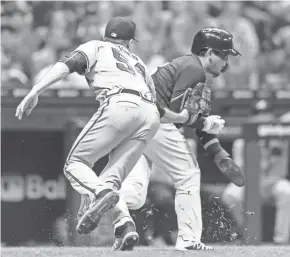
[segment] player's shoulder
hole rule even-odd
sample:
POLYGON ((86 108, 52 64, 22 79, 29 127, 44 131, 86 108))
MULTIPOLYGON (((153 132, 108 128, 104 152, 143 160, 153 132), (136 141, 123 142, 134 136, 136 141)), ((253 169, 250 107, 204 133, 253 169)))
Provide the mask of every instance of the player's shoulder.
POLYGON ((111 43, 103 41, 97 40, 90 40, 92 41, 88 41, 82 44, 81 46, 94 47, 94 48, 103 47, 109 46, 112 47, 109 44, 111 43))
POLYGON ((193 54, 186 54, 188 55, 184 55, 176 58, 171 62, 176 66, 182 69, 184 69, 188 67, 193 68, 197 70, 201 70, 203 71, 202 63, 201 62, 197 55, 193 54))
POLYGON ((100 42, 102 41, 94 40, 90 40, 92 41, 88 41, 81 44, 74 50, 77 51, 90 51, 90 52, 94 50, 100 46, 100 42))
POLYGON ((174 61, 176 62, 177 70, 177 74, 179 75, 184 73, 187 76, 189 76, 193 79, 191 80, 203 82, 206 80, 205 72, 201 62, 198 56, 194 54, 189 54, 176 58, 174 61))

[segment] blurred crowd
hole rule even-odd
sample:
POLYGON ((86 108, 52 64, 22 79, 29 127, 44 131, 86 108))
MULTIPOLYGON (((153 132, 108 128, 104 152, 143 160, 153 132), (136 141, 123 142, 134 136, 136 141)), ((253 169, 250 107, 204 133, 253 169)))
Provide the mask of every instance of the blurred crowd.
MULTIPOLYGON (((199 29, 210 26, 223 28, 231 32, 234 36, 236 48, 242 53, 243 57, 230 59, 231 69, 217 80, 213 86, 218 89, 256 88, 286 89, 290 88, 290 15, 290 2, 276 1, 255 1, 239 2, 209 1, 205 2, 195 1, 186 2, 180 1, 106 1, 92 2, 80 1, 76 2, 48 1, 1 1, 1 15, 2 23, 1 28, 2 42, 1 46, 2 86, 10 88, 21 87, 30 87, 45 74, 50 67, 65 54, 73 50, 80 44, 90 40, 101 40, 103 35, 106 23, 112 16, 130 16, 137 25, 137 39, 141 42, 132 44, 132 51, 141 57, 148 66, 150 70, 178 56, 189 53, 193 36, 199 29)), ((53 86, 57 88, 88 88, 85 79, 77 74, 71 74, 67 79, 53 86)))

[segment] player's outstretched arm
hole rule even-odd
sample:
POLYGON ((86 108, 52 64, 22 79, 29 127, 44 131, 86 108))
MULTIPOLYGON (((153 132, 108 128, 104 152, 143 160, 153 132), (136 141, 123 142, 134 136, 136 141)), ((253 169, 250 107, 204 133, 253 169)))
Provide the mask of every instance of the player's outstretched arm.
POLYGON ((61 62, 57 62, 39 82, 33 87, 31 91, 33 91, 37 94, 39 95, 48 88, 48 87, 61 80, 68 76, 70 73, 70 71, 68 67, 65 63, 61 62))
POLYGON ((21 121, 23 114, 30 115, 31 112, 38 103, 38 96, 46 89, 53 84, 63 79, 71 73, 76 72, 80 74, 85 74, 88 69, 88 62, 85 53, 75 51, 77 52, 72 52, 69 56, 65 56, 50 69, 46 74, 32 89, 28 94, 22 101, 17 108, 15 116, 21 121))
POLYGON ((175 123, 182 124, 186 123, 189 118, 189 114, 187 110, 185 109, 180 112, 181 113, 176 113, 172 111, 167 108, 163 108, 163 115, 161 117, 161 123, 175 123))
POLYGON ((24 113, 26 113, 26 115, 30 115, 31 112, 37 104, 38 102, 38 97, 41 93, 42 92, 51 85, 67 76, 69 73, 69 69, 66 64, 59 62, 57 62, 43 78, 35 85, 27 95, 21 102, 17 107, 15 116, 20 120, 21 120, 24 113))
POLYGON ((21 102, 17 107, 15 116, 20 120, 21 120, 24 113, 26 113, 26 115, 30 115, 31 112, 37 104, 38 102, 38 96, 47 88, 56 82, 66 77, 70 73, 69 69, 67 65, 61 62, 57 62, 49 71, 31 90, 27 95, 21 102))
POLYGON ((217 136, 217 135, 208 133, 200 130, 196 130, 196 134, 204 148, 206 152, 212 159, 219 169, 225 176, 228 180, 232 182, 236 185, 240 187, 244 186, 245 182, 245 178, 243 173, 242 171, 237 165, 227 152, 222 147, 217 136))

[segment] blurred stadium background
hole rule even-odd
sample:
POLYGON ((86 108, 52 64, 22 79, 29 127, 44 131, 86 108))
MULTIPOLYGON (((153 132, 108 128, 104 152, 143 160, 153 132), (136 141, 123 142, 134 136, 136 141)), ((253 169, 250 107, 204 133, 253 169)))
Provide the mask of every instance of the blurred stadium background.
MULTIPOLYGON (((1 89, 2 127, 1 136, 1 242, 3 246, 78 245, 107 246, 113 242, 113 235, 109 214, 103 219, 98 229, 89 236, 79 238, 74 231, 75 217, 79 199, 67 184, 62 173, 64 159, 74 139, 96 108, 96 104, 84 78, 74 73, 66 79, 54 85, 42 95, 39 105, 31 115, 19 123, 14 116, 16 106, 27 92, 60 57, 84 42, 94 39, 101 40, 106 23, 112 16, 131 16, 137 25, 137 37, 140 42, 132 46, 132 50, 144 60, 150 70, 178 56, 189 52, 193 34, 203 27, 216 26, 229 30, 234 36, 236 47, 244 56, 231 60, 231 69, 213 84, 213 112, 226 118, 227 125, 220 137, 223 146, 243 168, 245 162, 243 154, 242 125, 252 117, 267 123, 276 119, 289 122, 290 92, 290 2, 269 1, 225 2, 216 1, 200 2, 162 1, 104 2, 1 1, 1 89)), ((204 229, 203 242, 240 244, 247 241, 244 217, 252 216, 249 210, 239 209, 241 204, 235 197, 225 198, 225 189, 230 190, 226 180, 206 155, 191 131, 184 130, 191 149, 197 154, 202 173, 202 193, 204 229)), ((281 139, 260 140, 261 168, 250 172, 261 174, 261 194, 262 204, 261 227, 262 243, 273 242, 276 211, 278 207, 290 206, 289 155, 288 141, 281 139), (278 191, 272 190, 283 182, 278 191)), ((145 206, 133 213, 140 235, 140 245, 159 247, 175 244, 177 223, 174 211, 174 189, 165 174, 153 174, 145 206)), ((99 173, 106 162, 106 157, 95 164, 95 171, 99 173)))

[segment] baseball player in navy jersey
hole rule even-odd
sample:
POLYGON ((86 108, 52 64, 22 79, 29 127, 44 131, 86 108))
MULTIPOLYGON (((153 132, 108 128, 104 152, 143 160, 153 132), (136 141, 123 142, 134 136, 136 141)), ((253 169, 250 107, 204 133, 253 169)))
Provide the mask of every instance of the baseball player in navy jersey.
MULTIPOLYGON (((159 169, 168 172, 176 188, 175 205, 178 222, 178 236, 175 249, 182 250, 209 250, 213 248, 201 243, 202 221, 200 194, 200 171, 196 158, 188 147, 185 138, 179 131, 180 124, 163 124, 145 149, 144 154, 122 185, 120 192, 122 197, 112 212, 114 225, 115 239, 113 250, 132 250, 137 241, 138 235, 133 221, 128 212, 128 208, 134 210, 141 208, 145 203, 150 174, 150 169, 147 162, 148 158, 153 164, 152 169, 157 173, 159 169)), ((192 53, 175 59, 158 68, 152 75, 157 95, 157 101, 162 107, 169 108, 175 112, 179 112, 184 93, 190 88, 195 88, 201 83, 205 83, 207 74, 217 77, 229 68, 228 55, 239 56, 239 52, 234 49, 232 35, 226 31, 214 28, 208 28, 200 31, 195 35, 191 51, 192 53)), ((220 169, 230 180, 240 187, 245 183, 243 174, 224 149, 220 145, 217 135, 224 126, 224 121, 218 116, 211 116, 205 115, 197 120, 194 124, 186 123, 186 125, 196 130, 198 136, 205 149, 220 169)), ((88 197, 83 196, 80 213, 84 212, 89 203, 88 197)))
MULTIPOLYGON (((139 209, 145 202, 150 170, 146 158, 152 161, 154 173, 158 173, 158 169, 168 172, 176 189, 175 206, 178 222, 178 236, 175 249, 182 250, 209 250, 213 248, 201 243, 202 225, 202 219, 200 195, 200 171, 196 158, 188 148, 185 138, 179 131, 174 124, 163 124, 145 150, 144 154, 125 181, 121 189, 121 193, 126 202, 129 209, 139 209), (142 182, 138 178, 142 177, 142 182)), ((193 88, 199 83, 205 83, 207 74, 216 77, 229 68, 228 55, 239 56, 239 52, 234 49, 232 35, 224 30, 216 29, 205 29, 198 32, 194 37, 191 54, 179 57, 157 69, 152 75, 157 94, 157 102, 162 106, 167 107, 178 113, 180 107, 182 94, 189 88, 193 88)), ((224 125, 217 122, 217 127, 207 128, 208 120, 202 120, 202 127, 196 130, 198 136, 205 149, 217 165, 229 179, 241 187, 244 183, 244 176, 230 158, 228 153, 220 146, 217 135, 224 125)), ((117 205, 120 210, 113 213, 115 233, 115 248, 121 245, 128 230, 133 230, 133 223, 131 218, 127 216, 121 201, 117 205)))
POLYGON ((68 155, 64 169, 65 175, 75 190, 81 194, 89 196, 90 204, 79 220, 77 227, 78 232, 82 234, 88 233, 96 227, 103 214, 116 205, 120 197, 119 190, 124 180, 140 158, 147 145, 159 128, 161 116, 161 122, 186 122, 188 115, 187 111, 178 114, 156 106, 155 101, 156 94, 151 76, 149 75, 146 67, 140 58, 129 51, 129 44, 134 37, 136 27, 134 22, 122 17, 117 17, 109 21, 106 27, 104 41, 93 40, 81 45, 68 56, 60 60, 32 89, 17 107, 16 115, 20 120, 24 114, 29 115, 38 102, 38 96, 49 86, 74 72, 84 75, 90 87, 96 94, 96 99, 100 104, 98 109, 84 128, 73 145, 68 155), (95 162, 102 157, 109 154, 110 160, 99 178, 92 169, 95 162))

